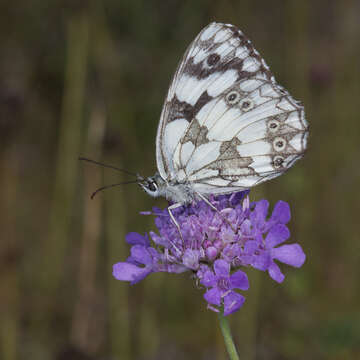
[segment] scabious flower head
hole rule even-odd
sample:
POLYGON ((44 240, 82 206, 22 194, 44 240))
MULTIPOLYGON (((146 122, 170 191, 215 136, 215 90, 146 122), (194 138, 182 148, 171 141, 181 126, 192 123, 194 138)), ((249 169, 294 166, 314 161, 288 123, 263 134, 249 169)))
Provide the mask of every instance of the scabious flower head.
POLYGON ((249 287, 248 277, 244 271, 248 266, 263 271, 267 271, 271 278, 280 283, 284 280, 284 275, 275 261, 299 268, 305 261, 305 256, 299 244, 282 244, 291 236, 286 225, 290 219, 290 207, 285 201, 278 201, 273 210, 272 215, 268 216, 269 202, 265 200, 249 203, 248 191, 226 195, 210 197, 209 201, 216 210, 204 201, 174 209, 172 212, 181 230, 181 234, 169 215, 168 209, 153 208, 152 214, 156 215, 155 222, 158 231, 143 235, 133 232, 126 235, 126 240, 131 246, 130 255, 128 259, 113 266, 113 274, 116 279, 136 283, 151 273, 158 272, 180 273, 186 271, 192 271, 197 282, 205 288, 204 297, 208 304, 208 308, 215 311, 223 311, 226 316, 236 311, 243 305, 245 298, 237 290, 246 291, 249 287))

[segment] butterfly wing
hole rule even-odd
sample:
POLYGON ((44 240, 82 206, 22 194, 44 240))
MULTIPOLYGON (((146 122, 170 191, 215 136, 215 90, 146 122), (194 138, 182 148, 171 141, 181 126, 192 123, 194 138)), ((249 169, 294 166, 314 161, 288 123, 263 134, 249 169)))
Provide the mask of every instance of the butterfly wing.
POLYGON ((267 65, 246 37, 235 26, 217 23, 212 23, 201 32, 187 50, 176 72, 165 102, 157 134, 157 165, 161 176, 169 182, 190 182, 196 191, 202 193, 225 193, 250 187, 280 175, 302 157, 306 147, 308 128, 303 108, 287 91, 277 84, 267 65))

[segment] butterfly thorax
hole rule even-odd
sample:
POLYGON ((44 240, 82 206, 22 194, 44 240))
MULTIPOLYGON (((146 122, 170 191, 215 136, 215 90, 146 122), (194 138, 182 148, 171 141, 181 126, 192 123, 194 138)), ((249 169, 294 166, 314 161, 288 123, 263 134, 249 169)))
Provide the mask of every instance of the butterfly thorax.
POLYGON ((174 181, 168 182, 161 177, 157 172, 154 176, 146 178, 138 177, 138 184, 143 188, 145 192, 154 197, 165 197, 166 199, 175 203, 188 204, 193 202, 196 198, 196 193, 190 183, 174 181))

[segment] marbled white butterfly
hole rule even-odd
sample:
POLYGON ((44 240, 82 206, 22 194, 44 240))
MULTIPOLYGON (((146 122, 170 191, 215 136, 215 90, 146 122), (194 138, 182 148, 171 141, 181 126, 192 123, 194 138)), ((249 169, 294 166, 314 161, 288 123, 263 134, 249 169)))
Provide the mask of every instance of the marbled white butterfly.
POLYGON ((212 23, 205 27, 190 45, 177 68, 166 98, 158 127, 156 143, 156 156, 158 173, 146 179, 138 176, 138 183, 151 197, 163 196, 175 203, 169 209, 201 199, 205 200, 209 194, 219 195, 247 189, 282 174, 302 157, 306 148, 308 133, 308 125, 305 119, 303 106, 276 82, 268 66, 243 33, 232 24, 212 23))

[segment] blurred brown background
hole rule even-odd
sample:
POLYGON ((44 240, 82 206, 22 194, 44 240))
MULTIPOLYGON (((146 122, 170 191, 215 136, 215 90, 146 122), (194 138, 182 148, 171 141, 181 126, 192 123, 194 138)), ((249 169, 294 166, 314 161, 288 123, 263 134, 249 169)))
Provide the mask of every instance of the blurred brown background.
POLYGON ((135 286, 114 280, 111 274, 113 263, 125 260, 129 251, 123 236, 130 231, 144 232, 154 228, 151 218, 137 214, 154 206, 166 206, 165 201, 149 198, 135 184, 104 191, 92 201, 88 197, 97 187, 128 179, 113 171, 78 162, 77 157, 83 155, 147 175, 155 172, 155 135, 162 104, 173 72, 186 47, 203 27, 212 21, 233 23, 244 31, 264 57, 279 82, 304 103, 311 130, 308 154, 285 176, 260 186, 251 193, 252 200, 267 197, 273 206, 278 199, 288 201, 292 207, 291 241, 300 243, 308 257, 304 267, 296 270, 282 266, 287 278, 280 286, 263 273, 252 273, 245 306, 232 317, 233 332, 242 359, 360 359, 360 238, 359 234, 360 136, 359 98, 360 92, 360 1, 291 0, 283 1, 133 1, 127 0, 85 1, 2 0, 0 4, 0 317, 0 359, 225 359, 225 351, 215 314, 207 310, 201 291, 197 290, 189 275, 155 274, 135 286))

